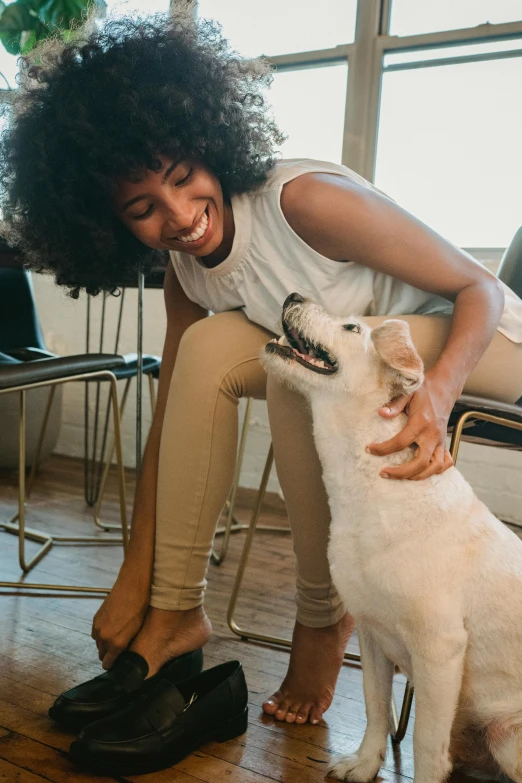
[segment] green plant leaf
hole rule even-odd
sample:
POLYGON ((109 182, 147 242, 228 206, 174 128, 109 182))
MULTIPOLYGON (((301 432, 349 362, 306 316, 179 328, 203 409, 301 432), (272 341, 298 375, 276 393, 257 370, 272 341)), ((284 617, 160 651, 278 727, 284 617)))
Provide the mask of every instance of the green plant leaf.
POLYGON ((0 19, 0 40, 3 44, 6 50, 11 54, 16 55, 20 53, 22 44, 21 42, 22 34, 26 31, 35 29, 39 24, 39 20, 32 16, 27 6, 20 2, 16 2, 3 7, 0 19))
MULTIPOLYGON (((60 30, 67 41, 71 38, 70 24, 74 21, 81 21, 85 13, 92 4, 93 0, 18 0, 7 6, 0 0, 0 41, 10 54, 27 54, 37 42, 60 30)), ((105 0, 94 0, 95 6, 101 16, 106 7, 105 0)))
POLYGON ((31 30, 21 35, 21 45, 20 54, 23 55, 29 53, 36 43, 38 39, 37 34, 35 30, 31 30))
POLYGON ((25 30, 34 29, 37 23, 36 18, 30 13, 30 9, 22 3, 18 2, 14 2, 5 8, 0 18, 0 31, 11 31, 19 33, 25 30))
POLYGON ((39 13, 40 20, 44 23, 55 29, 68 29, 72 21, 77 21, 82 19, 82 14, 89 8, 89 0, 47 0, 41 7, 39 13))

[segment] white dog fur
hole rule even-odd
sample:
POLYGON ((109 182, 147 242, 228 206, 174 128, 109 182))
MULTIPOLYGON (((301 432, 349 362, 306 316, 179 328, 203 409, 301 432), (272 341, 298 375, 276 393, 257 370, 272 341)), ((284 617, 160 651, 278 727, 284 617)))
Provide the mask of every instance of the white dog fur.
POLYGON ((262 359, 267 370, 305 394, 311 406, 315 439, 332 514, 329 556, 332 577, 348 611, 355 617, 361 646, 367 726, 361 746, 354 754, 335 759, 328 773, 339 780, 366 783, 376 776, 386 756, 394 663, 414 684, 416 701, 414 744, 415 783, 442 783, 458 760, 522 783, 522 541, 487 510, 455 467, 422 481, 387 480, 380 477, 381 468, 411 459, 412 449, 382 459, 365 452, 368 444, 388 439, 404 427, 406 415, 384 420, 376 411, 399 393, 415 391, 423 382, 423 367, 404 321, 390 319, 372 331, 360 318, 335 319, 311 301, 286 302, 283 317, 287 335, 294 328, 308 343, 323 346, 338 365, 331 375, 316 358, 315 369, 304 366, 286 338, 267 346, 262 359), (343 328, 348 322, 358 329, 343 328))

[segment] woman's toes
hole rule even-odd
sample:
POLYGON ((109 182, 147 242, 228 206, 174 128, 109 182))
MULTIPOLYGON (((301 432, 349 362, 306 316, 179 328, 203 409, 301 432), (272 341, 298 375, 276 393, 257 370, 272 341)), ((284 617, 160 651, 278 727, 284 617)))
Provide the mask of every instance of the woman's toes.
POLYGON ((281 721, 285 720, 288 711, 290 707, 289 700, 284 700, 279 704, 278 708, 275 713, 276 719, 281 721))
POLYGON ((279 707, 280 699, 279 697, 278 699, 276 694, 267 700, 263 702, 262 707, 263 711, 267 714, 271 715, 275 715, 275 714, 279 707))
POLYGON ((285 721, 288 723, 294 723, 296 720, 297 715, 295 711, 289 709, 285 717, 285 721))
POLYGON ((312 709, 312 705, 308 703, 309 704, 302 705, 299 709, 296 718, 296 723, 303 723, 307 721, 309 717, 311 709, 312 709))
POLYGON ((322 712, 316 707, 312 707, 312 708, 309 715, 310 724, 311 723, 315 725, 319 723, 322 719, 322 712))

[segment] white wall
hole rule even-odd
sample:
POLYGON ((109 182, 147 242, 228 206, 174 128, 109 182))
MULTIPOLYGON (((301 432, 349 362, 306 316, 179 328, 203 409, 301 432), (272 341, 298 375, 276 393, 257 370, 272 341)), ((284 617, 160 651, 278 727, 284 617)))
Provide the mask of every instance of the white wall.
MULTIPOLYGON (((481 497, 497 515, 504 519, 522 524, 522 454, 467 444, 463 444, 459 458, 459 467, 481 497)), ((33 278, 38 310, 48 348, 62 355, 84 352, 85 347, 86 300, 83 296, 77 301, 72 300, 46 276, 34 274, 33 278)), ((270 442, 269 429, 264 402, 254 401, 253 409, 240 485, 251 488, 258 486, 270 442)), ((65 386, 62 428, 56 450, 60 454, 83 457, 83 387, 79 383, 65 386)), ((146 353, 161 354, 166 321, 161 290, 146 290, 145 295, 144 320, 144 349, 146 353)), ((136 344, 136 290, 127 289, 120 352, 134 352, 136 344)), ((125 464, 133 466, 135 457, 135 420, 133 414, 135 399, 133 384, 129 407, 123 422, 125 464)), ((147 384, 144 384, 143 426, 144 438, 150 424, 150 409, 147 384)), ((115 300, 108 303, 113 313, 107 324, 107 333, 114 335, 116 311, 119 301, 115 300)), ((93 322, 97 324, 101 298, 93 302, 93 322)), ((268 488, 273 491, 279 491, 277 480, 274 474, 268 488)), ((93 340, 98 334, 95 329, 93 340)))

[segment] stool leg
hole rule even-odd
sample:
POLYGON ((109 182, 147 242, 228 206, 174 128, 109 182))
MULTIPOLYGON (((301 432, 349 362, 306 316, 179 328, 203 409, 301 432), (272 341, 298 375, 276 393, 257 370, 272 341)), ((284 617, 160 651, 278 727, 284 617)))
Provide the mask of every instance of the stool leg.
POLYGON ((25 459, 26 451, 25 447, 26 437, 26 391, 21 389, 19 400, 20 405, 19 410, 19 469, 18 492, 18 528, 19 558, 20 567, 26 573, 32 569, 52 547, 53 541, 52 537, 44 534, 36 533, 32 531, 27 535, 25 524, 25 506, 26 502, 25 487, 25 459), (26 537, 44 542, 42 546, 34 556, 28 561, 26 560, 25 547, 25 541, 26 537))
POLYGON ((151 410, 152 417, 154 416, 156 405, 156 395, 154 379, 151 372, 148 374, 149 388, 149 394, 150 398, 151 410))
MULTIPOLYGON (((103 501, 106 483, 110 469, 111 463, 115 448, 115 439, 114 436, 111 445, 108 451, 108 456, 104 468, 100 484, 98 498, 94 510, 94 521, 96 526, 103 530, 120 530, 122 525, 114 524, 103 524, 100 520, 100 512, 103 501)), ((128 378, 125 385, 119 411, 119 416, 120 420, 124 413, 132 378, 128 378)))
POLYGON ((38 443, 33 460, 29 477, 27 482, 26 493, 26 498, 29 498, 32 490, 37 470, 40 462, 41 452, 54 399, 57 386, 52 386, 50 389, 49 395, 39 435, 38 443))
POLYGON ((216 535, 224 533, 221 549, 218 554, 213 547, 211 553, 211 557, 214 564, 219 565, 224 561, 228 548, 230 535, 233 530, 237 530, 244 529, 244 526, 240 525, 235 518, 235 505, 237 492, 243 460, 249 423, 251 414, 252 398, 247 398, 245 412, 242 427, 234 475, 231 492, 225 506, 227 513, 227 518, 223 529, 217 528, 216 535))
POLYGON ((129 536, 125 492, 125 484, 124 469, 122 449, 120 415, 118 401, 117 381, 113 376, 110 381, 114 428, 114 441, 116 449, 119 494, 120 514, 124 554, 126 554, 129 536))

